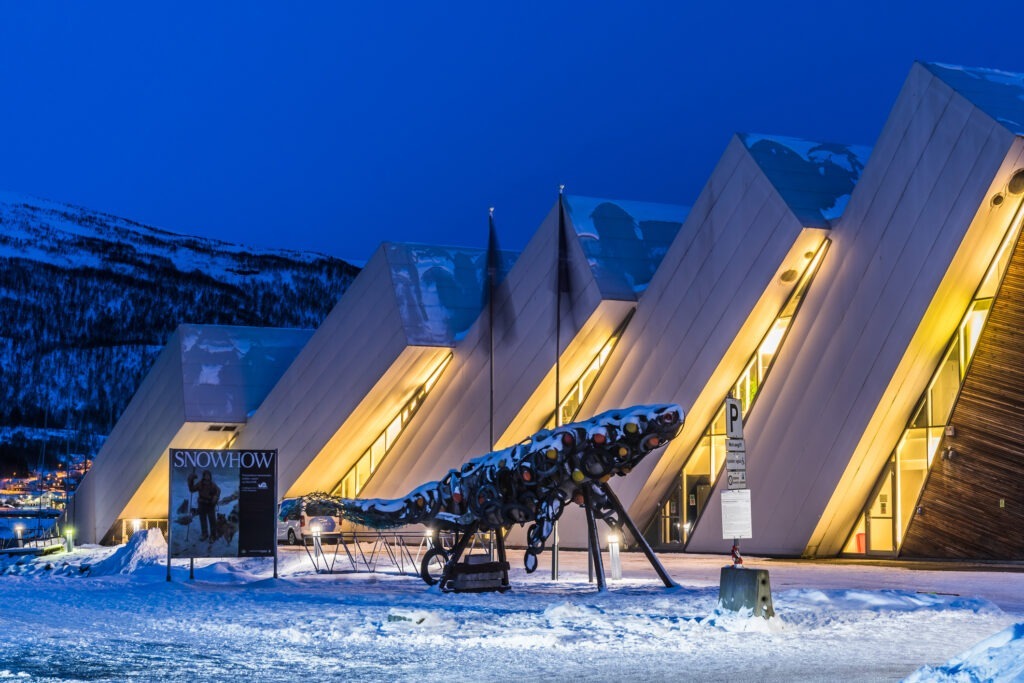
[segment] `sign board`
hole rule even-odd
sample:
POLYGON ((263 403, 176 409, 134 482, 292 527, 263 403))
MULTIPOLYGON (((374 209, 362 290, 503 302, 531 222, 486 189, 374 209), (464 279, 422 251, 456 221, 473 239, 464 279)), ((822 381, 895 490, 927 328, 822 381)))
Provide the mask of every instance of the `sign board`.
POLYGON ((726 398, 724 408, 726 419, 726 482, 728 490, 739 490, 747 488, 746 477, 746 459, 745 442, 742 436, 742 413, 740 400, 732 398, 726 398))
POLYGON ((168 552, 170 558, 225 557, 276 557, 277 487, 277 450, 232 450, 170 449, 170 480, 168 552))
POLYGON ((749 490, 736 490, 724 491, 721 495, 723 539, 747 539, 752 538, 751 494, 749 490))
POLYGON ((739 490, 747 488, 746 475, 745 469, 740 471, 727 471, 726 474, 727 486, 728 490, 739 490))
POLYGON ((726 435, 728 439, 743 439, 742 408, 741 403, 738 399, 732 398, 725 398, 726 435))
POLYGON ((746 454, 745 450, 729 450, 726 454, 726 471, 741 471, 745 472, 746 468, 746 454))

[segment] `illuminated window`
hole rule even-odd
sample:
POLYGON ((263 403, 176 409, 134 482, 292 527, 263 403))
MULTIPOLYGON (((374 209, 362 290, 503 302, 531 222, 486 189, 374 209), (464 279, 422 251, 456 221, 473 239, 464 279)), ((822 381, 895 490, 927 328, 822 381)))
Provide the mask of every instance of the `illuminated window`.
POLYGON ((940 362, 915 408, 910 419, 857 520, 844 548, 843 553, 895 555, 899 549, 922 491, 961 386, 991 308, 992 302, 1008 263, 1012 244, 1016 241, 1021 222, 1019 215, 1006 235, 956 330, 948 342, 940 362))
POLYGON ((393 447, 451 360, 453 356, 449 353, 438 365, 423 384, 417 388, 413 395, 403 406, 389 423, 383 432, 378 435, 334 488, 332 494, 347 498, 357 497, 393 447))
MULTIPOLYGON (((686 543, 695 523, 705 507, 716 479, 725 462, 726 438, 724 402, 684 463, 680 479, 668 496, 661 504, 656 518, 657 528, 649 527, 647 534, 657 544, 686 543)), ((732 387, 731 395, 740 400, 744 415, 748 414, 768 374, 803 299, 831 243, 827 239, 822 241, 809 261, 790 295, 732 387)))
MULTIPOLYGON (((580 377, 566 393, 559 405, 559 413, 561 417, 558 424, 566 424, 573 421, 577 416, 590 392, 607 363, 612 351, 624 332, 636 309, 629 312, 623 321, 606 342, 583 372, 580 377)), ((545 423, 545 429, 552 429, 556 426, 554 414, 545 423)))

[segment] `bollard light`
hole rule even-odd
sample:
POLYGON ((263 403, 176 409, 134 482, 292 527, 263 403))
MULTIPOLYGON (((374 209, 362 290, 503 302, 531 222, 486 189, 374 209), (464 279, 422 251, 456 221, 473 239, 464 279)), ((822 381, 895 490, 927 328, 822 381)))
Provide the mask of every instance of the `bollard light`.
POLYGON ((620 556, 619 554, 620 546, 620 540, 619 533, 608 533, 608 545, 611 568, 611 578, 614 580, 621 580, 622 576, 620 556))
POLYGON ((23 547, 22 532, 23 534, 24 526, 21 524, 16 524, 14 527, 14 531, 15 531, 18 543, 18 547, 23 547))
POLYGON ((74 529, 71 527, 66 527, 64 533, 66 541, 66 548, 67 552, 72 552, 74 549, 73 537, 74 533, 74 529))

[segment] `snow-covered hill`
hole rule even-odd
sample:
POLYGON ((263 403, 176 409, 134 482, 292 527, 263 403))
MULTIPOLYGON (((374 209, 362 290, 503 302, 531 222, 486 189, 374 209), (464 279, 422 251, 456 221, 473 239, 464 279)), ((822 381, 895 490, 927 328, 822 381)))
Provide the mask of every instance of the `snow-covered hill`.
POLYGON ((229 324, 308 328, 317 327, 359 270, 338 258, 286 250, 259 250, 219 241, 177 234, 85 208, 0 192, 0 470, 37 465, 41 439, 52 443, 47 460, 69 450, 91 455, 124 408, 168 336, 179 323, 229 324))

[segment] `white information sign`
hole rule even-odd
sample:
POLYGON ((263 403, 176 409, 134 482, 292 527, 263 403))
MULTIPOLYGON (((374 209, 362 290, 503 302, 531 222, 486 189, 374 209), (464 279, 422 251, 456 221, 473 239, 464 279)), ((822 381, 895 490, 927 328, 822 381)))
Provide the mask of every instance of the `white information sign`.
POLYGON ((729 540, 734 539, 747 539, 752 538, 752 526, 751 497, 749 489, 724 491, 721 498, 722 514, 723 539, 729 540))
POLYGON ((726 453, 726 471, 746 471, 746 454, 744 450, 739 450, 735 451, 731 450, 726 453))
POLYGON ((728 490, 738 490, 747 488, 746 475, 745 469, 742 471, 727 471, 726 473, 728 490))

